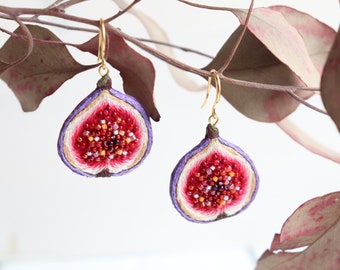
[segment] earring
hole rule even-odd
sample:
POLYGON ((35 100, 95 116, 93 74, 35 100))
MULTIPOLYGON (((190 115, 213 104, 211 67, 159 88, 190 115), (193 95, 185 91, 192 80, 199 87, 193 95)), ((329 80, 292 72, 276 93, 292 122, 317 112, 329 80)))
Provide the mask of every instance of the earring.
POLYGON ((221 138, 216 124, 218 123, 219 119, 216 113, 216 106, 220 100, 221 92, 221 83, 217 70, 211 70, 211 75, 208 79, 208 87, 205 101, 202 106, 204 106, 209 96, 212 78, 214 81, 217 94, 212 108, 212 112, 206 130, 205 138, 195 147, 182 157, 172 172, 170 184, 170 194, 174 207, 183 217, 192 222, 203 223, 214 221, 235 215, 247 207, 254 198, 256 193, 258 182, 258 174, 253 162, 245 152, 237 146, 221 138))
POLYGON ((101 77, 97 83, 96 89, 81 101, 66 119, 61 129, 58 141, 58 153, 62 161, 73 171, 81 175, 89 177, 106 177, 122 175, 132 170, 142 162, 148 154, 151 148, 152 142, 152 130, 149 116, 141 104, 133 97, 122 93, 116 90, 111 87, 111 80, 108 67, 106 66, 107 40, 104 21, 100 18, 98 54, 99 72, 101 77))

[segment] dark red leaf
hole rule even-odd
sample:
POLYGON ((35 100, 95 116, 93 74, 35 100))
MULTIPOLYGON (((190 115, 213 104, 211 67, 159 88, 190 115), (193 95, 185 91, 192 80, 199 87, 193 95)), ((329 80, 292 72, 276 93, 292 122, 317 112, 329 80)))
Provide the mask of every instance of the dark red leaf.
MULTIPOLYGON (((106 29, 109 39, 109 45, 107 62, 119 71, 123 81, 124 92, 136 98, 143 106, 153 120, 159 121, 160 117, 159 113, 154 103, 153 94, 155 75, 155 71, 153 65, 150 60, 146 58, 134 50, 126 43, 124 39, 114 33, 110 25, 106 25, 106 29)), ((98 53, 98 35, 85 43, 78 46, 80 50, 89 52, 95 55, 98 53)))
POLYGON ((325 107, 327 111, 335 123, 340 132, 340 27, 335 41, 333 45, 325 66, 322 77, 321 84, 321 96, 325 107))
MULTIPOLYGON (((39 26, 31 25, 26 25, 35 40, 32 52, 25 60, 15 65, 11 64, 26 53, 27 44, 27 40, 11 37, 0 50, 0 66, 3 70, 0 76, 8 85, 12 90, 18 99, 24 111, 32 111, 36 109, 44 98, 52 94, 67 80, 71 78, 75 75, 94 66, 85 66, 80 64, 75 61, 67 49, 65 45, 52 43, 42 42, 42 40, 49 41, 60 41, 58 37, 53 34, 50 30, 39 26)), ((18 28, 14 33, 18 35, 23 35, 22 29, 18 28)))
MULTIPOLYGON (((229 77, 250 81, 269 84, 281 85, 304 86, 304 85, 317 87, 319 84, 321 71, 335 35, 334 30, 307 14, 285 6, 274 6, 274 7, 254 9, 245 35, 232 61, 224 74, 229 77)), ((223 95, 234 107, 247 116, 258 121, 273 122, 278 122, 297 109, 299 103, 285 93, 255 88, 250 88, 223 83, 223 95)), ((204 69, 208 70, 220 68, 227 58, 241 31, 241 26, 231 35, 212 62, 204 69)), ((233 12, 239 19, 241 24, 245 23, 247 11, 234 8, 233 12)), ((314 92, 299 91, 294 92, 303 99, 309 98, 314 92)))

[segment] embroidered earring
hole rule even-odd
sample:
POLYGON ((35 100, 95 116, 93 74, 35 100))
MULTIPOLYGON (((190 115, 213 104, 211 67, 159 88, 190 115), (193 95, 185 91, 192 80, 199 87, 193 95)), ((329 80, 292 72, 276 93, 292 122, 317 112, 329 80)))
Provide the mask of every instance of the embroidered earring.
POLYGON ((221 93, 221 85, 219 76, 217 70, 211 70, 211 75, 208 80, 208 85, 206 98, 202 106, 204 106, 209 96, 212 77, 214 80, 217 94, 215 100, 206 130, 205 138, 195 147, 182 157, 172 172, 170 186, 170 195, 174 206, 183 217, 190 221, 199 223, 210 222, 232 216, 245 209, 254 198, 256 193, 258 181, 258 175, 255 167, 252 161, 246 153, 237 146, 221 138, 216 125, 219 119, 216 113, 216 107, 220 99, 221 93))
POLYGON ((122 175, 132 170, 142 162, 149 153, 152 143, 152 130, 150 121, 148 115, 141 104, 133 97, 122 93, 116 90, 111 87, 111 80, 109 76, 109 70, 105 63, 108 44, 105 29, 105 24, 100 18, 99 40, 98 53, 99 73, 101 77, 97 83, 96 89, 81 101, 66 119, 61 129, 58 141, 58 153, 63 162, 73 171, 81 175, 89 177, 106 177, 122 175))

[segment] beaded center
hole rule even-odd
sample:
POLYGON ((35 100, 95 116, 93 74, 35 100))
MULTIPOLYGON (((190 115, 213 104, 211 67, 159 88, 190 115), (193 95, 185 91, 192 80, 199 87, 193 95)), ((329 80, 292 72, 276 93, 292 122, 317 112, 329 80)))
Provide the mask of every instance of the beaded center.
POLYGON ((186 186, 184 191, 189 202, 195 209, 209 212, 212 211, 221 210, 241 198, 244 191, 242 188, 244 186, 245 178, 243 171, 237 161, 229 161, 220 154, 216 152, 210 155, 195 167, 188 176, 186 186))
POLYGON ((113 107, 108 104, 104 104, 94 112, 81 126, 77 131, 73 141, 74 148, 78 153, 80 160, 89 164, 96 164, 109 161, 123 162, 123 161, 131 156, 139 146, 140 135, 140 130, 134 117, 128 112, 120 108, 113 107))

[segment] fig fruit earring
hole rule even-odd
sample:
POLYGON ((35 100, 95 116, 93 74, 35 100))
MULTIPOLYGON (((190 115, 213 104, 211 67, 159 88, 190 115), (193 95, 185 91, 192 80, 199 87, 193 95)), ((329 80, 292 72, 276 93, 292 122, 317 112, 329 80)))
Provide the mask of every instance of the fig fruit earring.
POLYGON ((112 88, 108 69, 105 62, 107 50, 107 40, 104 21, 101 18, 100 23, 98 52, 99 70, 101 77, 97 83, 96 89, 81 101, 66 119, 61 129, 58 141, 58 153, 63 162, 73 171, 81 175, 89 177, 106 177, 122 175, 132 170, 143 161, 148 154, 152 144, 152 130, 149 116, 141 104, 133 97, 120 92, 112 88))
POLYGON ((245 152, 237 146, 221 138, 216 125, 219 119, 216 113, 216 107, 220 99, 221 93, 221 85, 219 76, 217 70, 211 70, 211 75, 208 80, 208 89, 204 105, 209 96, 212 78, 213 78, 217 92, 211 115, 206 130, 205 138, 195 147, 182 157, 172 172, 170 186, 170 196, 175 207, 180 214, 189 221, 201 223, 214 221, 235 215, 247 207, 254 198, 256 193, 258 182, 258 174, 253 162, 245 152))

